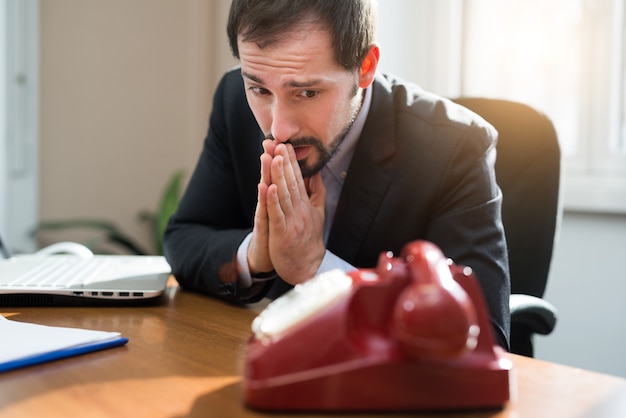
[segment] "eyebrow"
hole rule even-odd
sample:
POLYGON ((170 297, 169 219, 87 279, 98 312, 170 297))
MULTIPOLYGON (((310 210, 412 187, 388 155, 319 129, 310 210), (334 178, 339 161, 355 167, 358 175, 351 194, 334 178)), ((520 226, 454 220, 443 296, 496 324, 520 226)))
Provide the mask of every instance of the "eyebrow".
MULTIPOLYGON (((320 84, 322 80, 317 79, 305 82, 290 81, 284 85, 288 87, 303 88, 311 87, 320 84)), ((252 74, 242 71, 242 76, 248 79, 261 85, 265 85, 262 79, 252 74)))

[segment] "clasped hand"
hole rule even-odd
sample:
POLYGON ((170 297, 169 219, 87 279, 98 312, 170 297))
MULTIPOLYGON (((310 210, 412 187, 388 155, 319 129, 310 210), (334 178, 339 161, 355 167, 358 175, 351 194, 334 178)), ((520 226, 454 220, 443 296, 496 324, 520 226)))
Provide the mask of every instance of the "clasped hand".
POLYGON ((255 214, 252 236, 247 255, 250 272, 254 275, 274 271, 284 280, 294 285, 312 278, 316 273, 324 257, 325 249, 323 238, 324 214, 326 191, 319 173, 307 179, 303 178, 293 147, 289 144, 280 143, 276 144, 270 140, 264 140, 263 145, 264 152, 261 157, 261 178, 258 187, 258 201, 255 214))

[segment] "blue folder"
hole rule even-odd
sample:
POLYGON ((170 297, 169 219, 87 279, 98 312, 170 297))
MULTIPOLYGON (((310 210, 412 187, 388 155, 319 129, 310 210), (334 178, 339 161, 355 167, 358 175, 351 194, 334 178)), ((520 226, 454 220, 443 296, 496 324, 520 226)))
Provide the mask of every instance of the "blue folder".
POLYGON ((112 339, 96 342, 48 352, 40 354, 0 363, 0 373, 16 369, 43 363, 84 354, 109 348, 125 345, 128 341, 128 339, 124 337, 120 337, 112 339))

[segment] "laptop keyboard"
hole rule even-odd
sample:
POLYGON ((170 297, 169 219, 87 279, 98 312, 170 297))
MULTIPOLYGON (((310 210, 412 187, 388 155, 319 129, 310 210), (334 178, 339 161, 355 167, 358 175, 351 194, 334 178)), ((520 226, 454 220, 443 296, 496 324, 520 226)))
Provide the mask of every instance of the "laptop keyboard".
POLYGON ((52 257, 42 259, 41 263, 7 283, 3 283, 2 277, 0 280, 0 286, 30 287, 37 288, 43 287, 66 288, 73 287, 83 283, 89 282, 92 276, 99 272, 106 263, 106 260, 97 260, 88 258, 82 259, 77 257, 61 258, 52 257))

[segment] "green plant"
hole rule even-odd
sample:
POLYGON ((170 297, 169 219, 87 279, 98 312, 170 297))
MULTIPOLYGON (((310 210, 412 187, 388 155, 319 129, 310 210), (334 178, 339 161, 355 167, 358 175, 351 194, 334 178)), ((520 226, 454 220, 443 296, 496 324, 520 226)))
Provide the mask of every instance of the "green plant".
POLYGON ((163 254, 163 236, 170 217, 176 211, 182 192, 184 174, 182 171, 178 171, 172 176, 163 193, 156 213, 150 218, 148 213, 148 219, 151 219, 153 226, 154 244, 156 249, 159 254, 163 254))
MULTIPOLYGON (((126 252, 142 255, 151 253, 137 243, 132 237, 122 231, 113 223, 107 220, 95 219, 72 219, 66 220, 43 221, 39 224, 33 234, 49 231, 57 231, 71 229, 84 229, 93 230, 97 232, 94 236, 82 242, 95 253, 105 253, 110 252, 106 244, 113 244, 120 247, 126 252)), ((182 192, 184 176, 184 172, 180 169, 171 176, 162 194, 156 211, 141 211, 138 216, 140 220, 148 222, 152 231, 154 251, 159 255, 163 254, 163 235, 169 219, 177 208, 182 192)))

